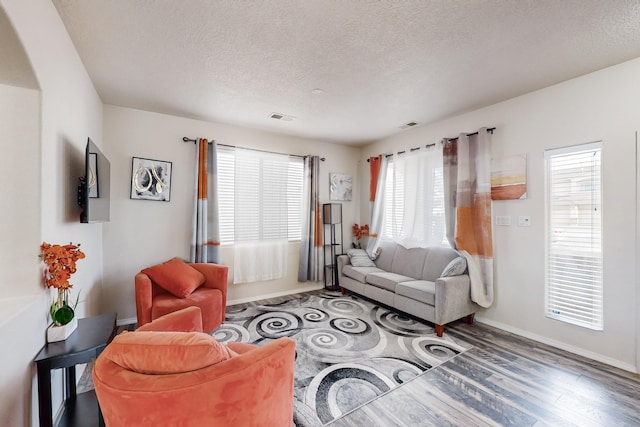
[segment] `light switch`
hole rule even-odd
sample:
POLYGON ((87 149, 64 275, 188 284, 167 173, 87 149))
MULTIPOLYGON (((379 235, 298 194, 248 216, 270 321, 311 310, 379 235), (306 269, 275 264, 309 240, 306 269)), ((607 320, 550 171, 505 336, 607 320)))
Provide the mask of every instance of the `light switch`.
POLYGON ((522 215, 518 217, 518 226, 523 227, 529 227, 531 224, 531 217, 529 216, 524 216, 522 215))

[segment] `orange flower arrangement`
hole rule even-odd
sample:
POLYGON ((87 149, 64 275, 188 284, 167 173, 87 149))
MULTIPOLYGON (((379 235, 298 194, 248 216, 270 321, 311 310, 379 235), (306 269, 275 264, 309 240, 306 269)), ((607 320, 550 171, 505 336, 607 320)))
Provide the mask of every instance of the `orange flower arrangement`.
POLYGON ((58 298, 52 304, 50 312, 53 320, 56 326, 64 325, 70 322, 74 316, 74 309, 68 305, 68 300, 69 293, 72 286, 69 282, 71 275, 76 272, 76 262, 80 259, 84 259, 85 255, 79 248, 79 244, 75 245, 71 243, 63 246, 59 245, 52 245, 44 241, 41 246, 41 258, 48 267, 45 273, 45 283, 47 287, 58 289, 58 298))
POLYGON ((356 248, 362 248, 360 241, 361 238, 369 235, 369 226, 366 224, 359 226, 358 224, 354 224, 352 228, 354 237, 355 237, 355 242, 353 243, 353 247, 356 248))

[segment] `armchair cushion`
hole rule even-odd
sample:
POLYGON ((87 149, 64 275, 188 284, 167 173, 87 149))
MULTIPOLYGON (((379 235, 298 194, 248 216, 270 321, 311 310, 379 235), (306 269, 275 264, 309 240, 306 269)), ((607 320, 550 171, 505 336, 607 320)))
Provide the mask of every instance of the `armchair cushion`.
POLYGON ((179 258, 174 258, 166 262, 144 269, 141 271, 152 279, 156 284, 177 297, 182 298, 186 298, 205 281, 205 277, 201 272, 187 264, 179 258))
POLYGON ((206 333, 198 332, 173 332, 137 331, 132 333, 124 332, 116 337, 109 345, 106 351, 106 357, 124 368, 138 373, 156 375, 184 373, 204 368, 232 358, 238 354, 206 333))

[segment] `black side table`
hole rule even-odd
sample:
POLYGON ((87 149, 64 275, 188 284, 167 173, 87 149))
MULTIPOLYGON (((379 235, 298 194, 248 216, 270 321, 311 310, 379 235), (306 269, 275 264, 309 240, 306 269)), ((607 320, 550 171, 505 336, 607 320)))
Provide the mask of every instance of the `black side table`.
POLYGON ((87 363, 96 358, 116 335, 116 313, 109 313, 97 316, 79 319, 77 329, 64 341, 46 344, 35 358, 37 366, 40 427, 53 427, 51 393, 51 369, 65 368, 65 408, 58 426, 82 426, 103 425, 102 417, 94 390, 76 396, 76 365, 87 363))

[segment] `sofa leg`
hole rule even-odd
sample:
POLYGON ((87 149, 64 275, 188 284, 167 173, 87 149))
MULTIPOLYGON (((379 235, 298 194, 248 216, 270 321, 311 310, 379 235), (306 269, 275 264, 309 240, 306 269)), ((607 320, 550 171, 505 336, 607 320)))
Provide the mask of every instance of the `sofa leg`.
POLYGON ((473 325, 474 323, 474 319, 475 313, 472 313, 467 316, 466 317, 466 323, 470 325, 473 325))
POLYGON ((436 324, 435 327, 436 334, 438 337, 442 337, 444 332, 445 326, 446 325, 440 325, 436 324))
POLYGON ((346 295, 346 289, 344 287, 340 287, 341 293, 342 295, 346 295))

